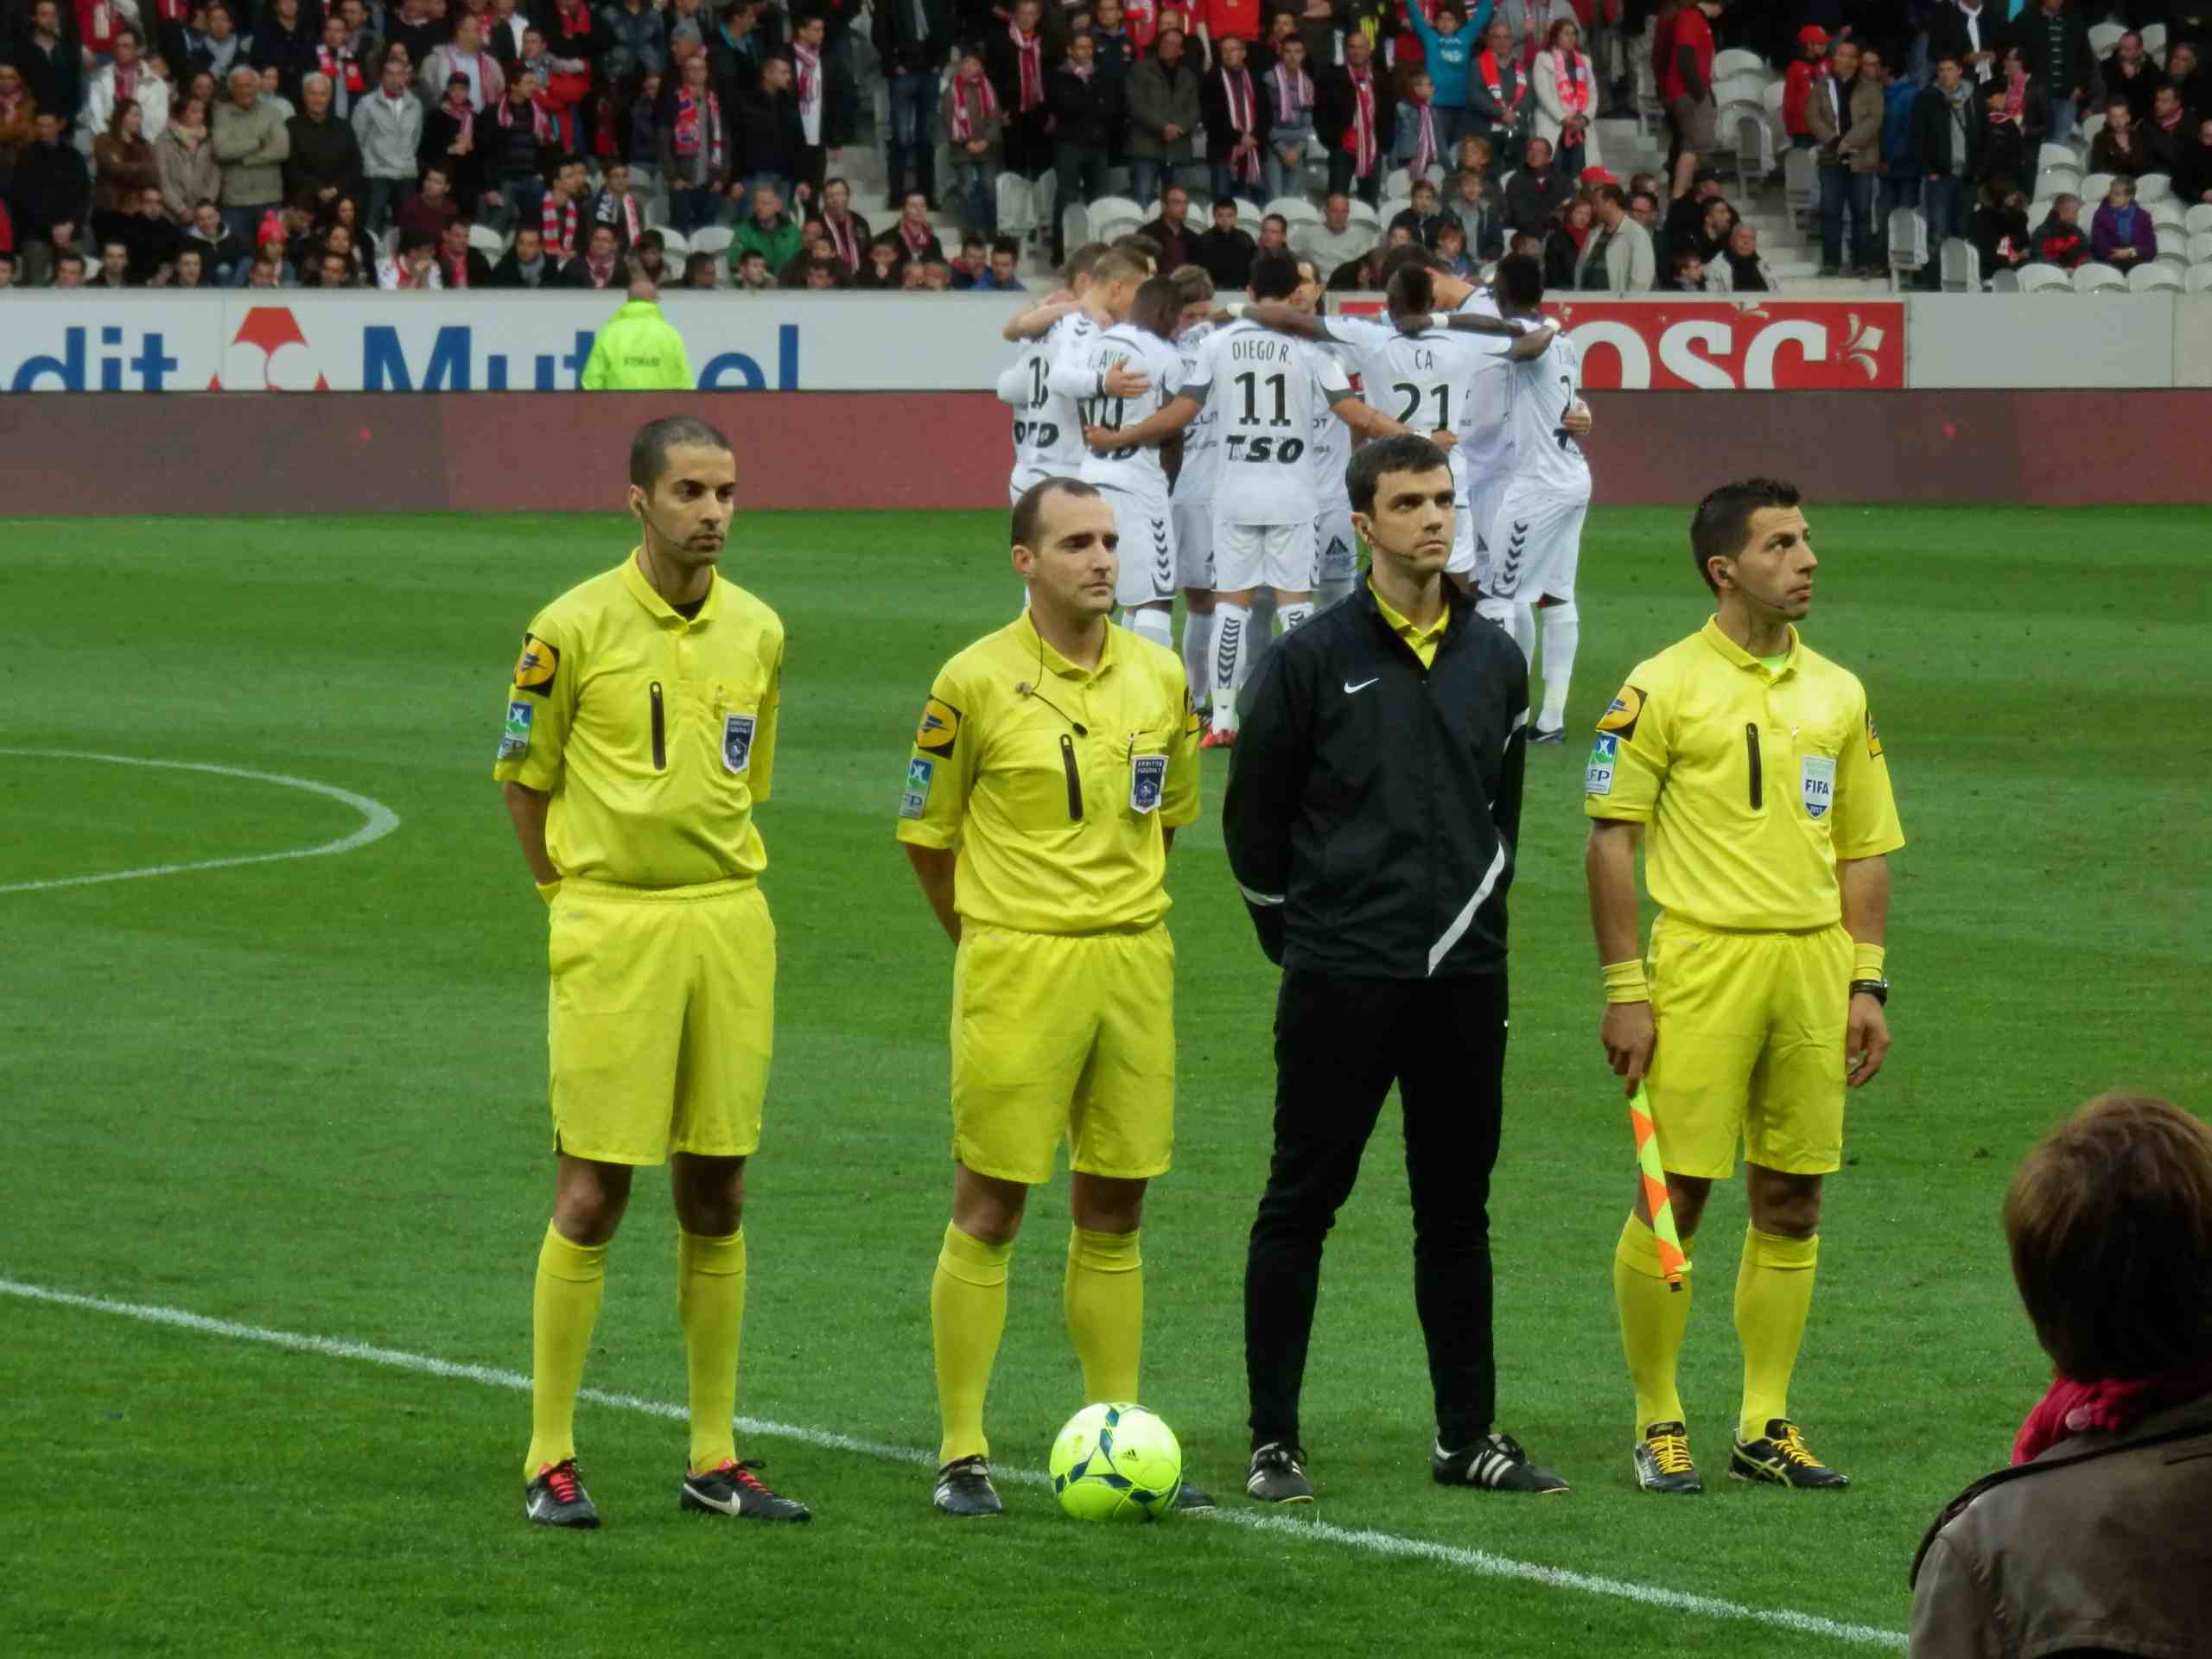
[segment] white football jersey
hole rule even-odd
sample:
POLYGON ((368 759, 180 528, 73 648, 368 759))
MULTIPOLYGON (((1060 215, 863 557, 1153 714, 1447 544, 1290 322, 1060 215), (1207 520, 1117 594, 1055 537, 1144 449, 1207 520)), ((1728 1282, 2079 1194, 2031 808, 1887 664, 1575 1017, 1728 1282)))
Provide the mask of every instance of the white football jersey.
MULTIPOLYGON (((1363 317, 1327 319, 1330 333, 1352 352, 1360 371, 1362 396, 1371 409, 1419 432, 1462 431, 1461 422, 1474 392, 1477 378, 1496 368, 1497 353, 1511 346, 1509 339, 1432 328, 1412 336, 1401 333, 1394 323, 1363 317)), ((1455 487, 1465 493, 1465 463, 1457 445, 1449 454, 1455 487)))
MULTIPOLYGON (((1077 382, 1087 390, 1076 404, 1079 427, 1103 426, 1116 429, 1136 426, 1166 406, 1176 395, 1183 372, 1180 354, 1170 341, 1126 321, 1090 335, 1082 346, 1055 366, 1063 391, 1077 382), (1098 378, 1117 365, 1126 365, 1144 373, 1150 382, 1147 391, 1129 398, 1100 395, 1096 389, 1098 378)), ((1086 448, 1079 474, 1083 481, 1135 493, 1165 506, 1169 496, 1169 485, 1158 445, 1116 449, 1103 455, 1086 448)))
POLYGON ((1332 356, 1304 341, 1241 319, 1215 331, 1201 346, 1186 392, 1207 399, 1215 416, 1217 450, 1213 493, 1216 521, 1242 525, 1309 523, 1318 512, 1317 473, 1309 455, 1314 422, 1336 399, 1351 395, 1350 381, 1332 356))
MULTIPOLYGON (((1503 353, 1510 349, 1514 341, 1508 336, 1471 334, 1464 337, 1485 343, 1489 355, 1482 371, 1470 381, 1459 415, 1459 454, 1463 466, 1462 480, 1465 485, 1504 474, 1511 468, 1512 444, 1507 417, 1505 385, 1497 372, 1504 366, 1503 353)), ((1497 318, 1500 314, 1493 296, 1487 289, 1476 290, 1456 309, 1460 313, 1497 318)))
MULTIPOLYGON (((1173 486, 1173 502, 1179 505, 1195 505, 1210 502, 1219 458, 1217 424, 1214 405, 1208 398, 1200 412, 1184 429, 1181 465, 1173 486)), ((1196 384, 1205 341, 1217 330, 1213 323, 1200 321, 1184 330, 1176 343, 1182 358, 1182 387, 1187 391, 1196 384)))
POLYGON ((1592 487, 1589 465, 1577 442, 1567 434, 1562 425, 1580 394, 1580 350, 1566 334, 1560 334, 1540 357, 1507 363, 1503 378, 1506 390, 1514 483, 1568 500, 1588 499, 1592 487))
MULTIPOLYGON (((1351 429, 1330 409, 1325 408, 1315 413, 1309 458, 1314 474, 1319 513, 1348 513, 1350 510, 1347 474, 1351 452, 1351 429)), ((1360 378, 1355 368, 1345 370, 1354 396, 1360 394, 1360 378)))
POLYGON ((1085 454, 1074 401, 1053 391, 1049 384, 1051 370, 1064 353, 1077 351, 1097 332, 1095 322, 1084 312, 1076 311, 1059 318, 1042 337, 1026 343, 1013 368, 1023 376, 1013 402, 1015 460, 1014 480, 1016 488, 1026 488, 1045 476, 1077 477, 1085 454))

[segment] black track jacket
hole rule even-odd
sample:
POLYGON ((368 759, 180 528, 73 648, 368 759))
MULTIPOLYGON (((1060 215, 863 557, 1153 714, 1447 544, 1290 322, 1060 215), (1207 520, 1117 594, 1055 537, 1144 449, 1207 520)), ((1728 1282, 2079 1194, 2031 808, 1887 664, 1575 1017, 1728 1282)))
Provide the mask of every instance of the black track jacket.
POLYGON ((1522 804, 1529 706, 1527 664, 1510 637, 1451 590, 1451 624, 1428 670, 1382 618, 1364 582, 1353 594, 1278 642, 1245 690, 1223 815, 1228 858, 1270 959, 1290 969, 1348 977, 1415 979, 1503 974, 1506 961, 1506 906, 1522 804))

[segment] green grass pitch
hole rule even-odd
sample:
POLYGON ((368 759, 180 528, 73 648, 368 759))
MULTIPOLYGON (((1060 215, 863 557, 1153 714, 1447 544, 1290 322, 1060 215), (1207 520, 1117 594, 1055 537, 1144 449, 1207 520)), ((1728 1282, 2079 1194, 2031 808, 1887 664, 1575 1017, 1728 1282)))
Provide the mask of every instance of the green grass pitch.
MULTIPOLYGON (((1869 683, 1911 844, 1894 860, 1892 1059, 1853 1107, 1793 1407, 1853 1489, 1803 1498, 1719 1479, 1739 1382, 1729 1311, 1743 1201, 1725 1188, 1709 1211, 1684 1387, 1710 1495, 1667 1504, 1635 1493, 1608 1268, 1633 1167, 1624 1107, 1595 1042, 1599 1001, 1580 877, 1582 744, 1535 753, 1513 911, 1515 1021, 1495 1221, 1504 1426, 1577 1484, 1572 1497, 1534 1502, 1434 1488, 1398 1139, 1387 1117, 1329 1249, 1306 1408, 1320 1529, 1196 1519, 1152 1529, 1079 1529, 1035 1485, 1013 1485, 1004 1522, 960 1528, 930 1514, 924 1460, 935 1441, 926 1287, 948 1201, 945 1027, 950 957, 891 837, 909 734, 937 664, 1013 611, 1002 514, 746 514, 723 568, 783 613, 790 642, 776 798, 762 813, 784 966, 766 1141, 751 1172, 742 1411, 874 1449, 747 1433, 740 1444, 818 1513, 810 1529, 727 1529, 677 1516, 682 1426, 649 1410, 588 1402, 579 1429, 605 1532, 552 1535, 519 1518, 527 1400, 512 1388, 0 1294, 0 1391, 13 1502, 0 1650, 26 1654, 635 1654, 738 1645, 776 1653, 1830 1653, 1904 1629, 1910 1555, 1932 1512, 2005 1453, 2044 1370, 2013 1299, 1996 1218, 2003 1184, 2031 1139, 2087 1095, 2125 1083, 2205 1107, 2204 666, 2212 512, 1815 509, 1821 588, 1808 636, 1869 683), (1727 1605, 1654 1605, 1651 1590, 1727 1605)), ((621 519, 542 517, 0 522, 0 1116, 8 1136, 0 1280, 517 1373, 529 1366, 530 1274, 550 1192, 543 1079, 544 921, 488 775, 517 639, 536 606, 630 548, 621 519), (318 846, 361 823, 342 801, 228 775, 60 758, 67 750, 281 772, 384 802, 401 827, 357 852, 68 887, 23 884, 318 846)), ((1243 1505, 1240 1273, 1268 1142, 1273 988, 1220 852, 1221 758, 1208 757, 1206 814, 1174 849, 1181 1072, 1179 1160, 1148 1213, 1147 1398, 1179 1432, 1196 1479, 1243 1505)), ((1629 666, 1702 620, 1679 510, 1594 514, 1583 558, 1583 645, 1569 727, 1586 733, 1629 666)), ((1039 1196, 1020 1249, 990 1421, 1001 1461, 1034 1470, 1080 1391, 1059 1316, 1065 1183, 1039 1196)), ((588 1384, 653 1403, 683 1399, 668 1207, 649 1177, 615 1249, 588 1384)))

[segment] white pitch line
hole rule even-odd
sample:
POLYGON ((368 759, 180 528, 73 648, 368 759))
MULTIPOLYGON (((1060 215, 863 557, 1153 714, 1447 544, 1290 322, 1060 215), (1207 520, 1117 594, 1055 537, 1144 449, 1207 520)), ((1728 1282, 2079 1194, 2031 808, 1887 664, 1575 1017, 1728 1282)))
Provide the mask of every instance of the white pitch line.
MULTIPOLYGON (((1493 1553, 1376 1530, 1347 1529, 1310 1520, 1225 1509, 1211 1512, 1211 1518, 1268 1535, 1325 1543, 1389 1557, 1424 1560, 1479 1576, 1522 1581, 1633 1603, 1673 1612, 1744 1622, 1797 1635, 1827 1638, 1853 1645, 1903 1650, 1904 1633, 1786 1609, 1766 1608, 1497 1555, 1493 1553)), ((69 1292, 0 1277, 0 1295, 101 1313, 213 1336, 526 1393, 532 1387, 528 1376, 499 1368, 456 1362, 394 1349, 216 1319, 165 1306, 140 1304, 69 1292)), ((734 1424, 742 1433, 925 1468, 935 1467, 935 1455, 925 1450, 765 1419, 738 1416, 734 1424)), ((599 1405, 682 1422, 689 1417, 685 1407, 634 1395, 585 1389, 579 1397, 599 1405)), ((1026 1485, 1049 1485, 1043 1471, 994 1465, 994 1478, 1026 1485)))
POLYGON ((56 889, 350 852, 391 834, 402 823, 397 814, 374 799, 326 784, 283 774, 211 764, 158 760, 92 752, 48 750, 23 747, 0 747, 0 756, 83 760, 200 772, 278 785, 335 799, 362 814, 364 823, 346 836, 316 847, 135 868, 93 874, 0 885, 0 894, 56 889))

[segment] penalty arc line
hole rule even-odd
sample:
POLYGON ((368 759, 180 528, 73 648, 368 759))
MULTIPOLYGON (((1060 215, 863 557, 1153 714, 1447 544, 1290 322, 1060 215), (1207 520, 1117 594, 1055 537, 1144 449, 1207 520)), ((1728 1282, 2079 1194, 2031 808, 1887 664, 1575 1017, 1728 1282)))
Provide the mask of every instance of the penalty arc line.
MULTIPOLYGON (((1212 1519, 1275 1537, 1326 1543, 1378 1555, 1426 1561, 1484 1577, 1516 1580, 1630 1602, 1673 1612, 1748 1623, 1796 1635, 1826 1638, 1852 1645, 1903 1650, 1906 1638, 1900 1631, 1785 1609, 1766 1608, 1503 1556, 1490 1552, 1376 1530, 1224 1509, 1212 1512, 1212 1519)), ((77 1294, 0 1276, 0 1296, 95 1313, 193 1332, 525 1393, 531 1379, 518 1372, 341 1339, 273 1329, 205 1316, 187 1310, 77 1294)), ((921 1449, 741 1414, 734 1421, 746 1433, 925 1468, 935 1468, 935 1454, 921 1449)), ((601 1406, 682 1422, 689 1417, 685 1407, 626 1394, 585 1388, 579 1398, 601 1406)), ((994 1467, 994 1477, 1034 1487, 1050 1484, 1041 1471, 994 1467)))
POLYGON ((361 814, 364 823, 348 836, 319 846, 142 868, 92 874, 0 885, 0 894, 76 887, 122 880, 347 853, 385 836, 400 826, 400 816, 375 799, 325 784, 284 774, 212 764, 150 759, 101 753, 0 747, 0 756, 96 761, 126 766, 193 772, 277 785, 335 799, 361 814))

